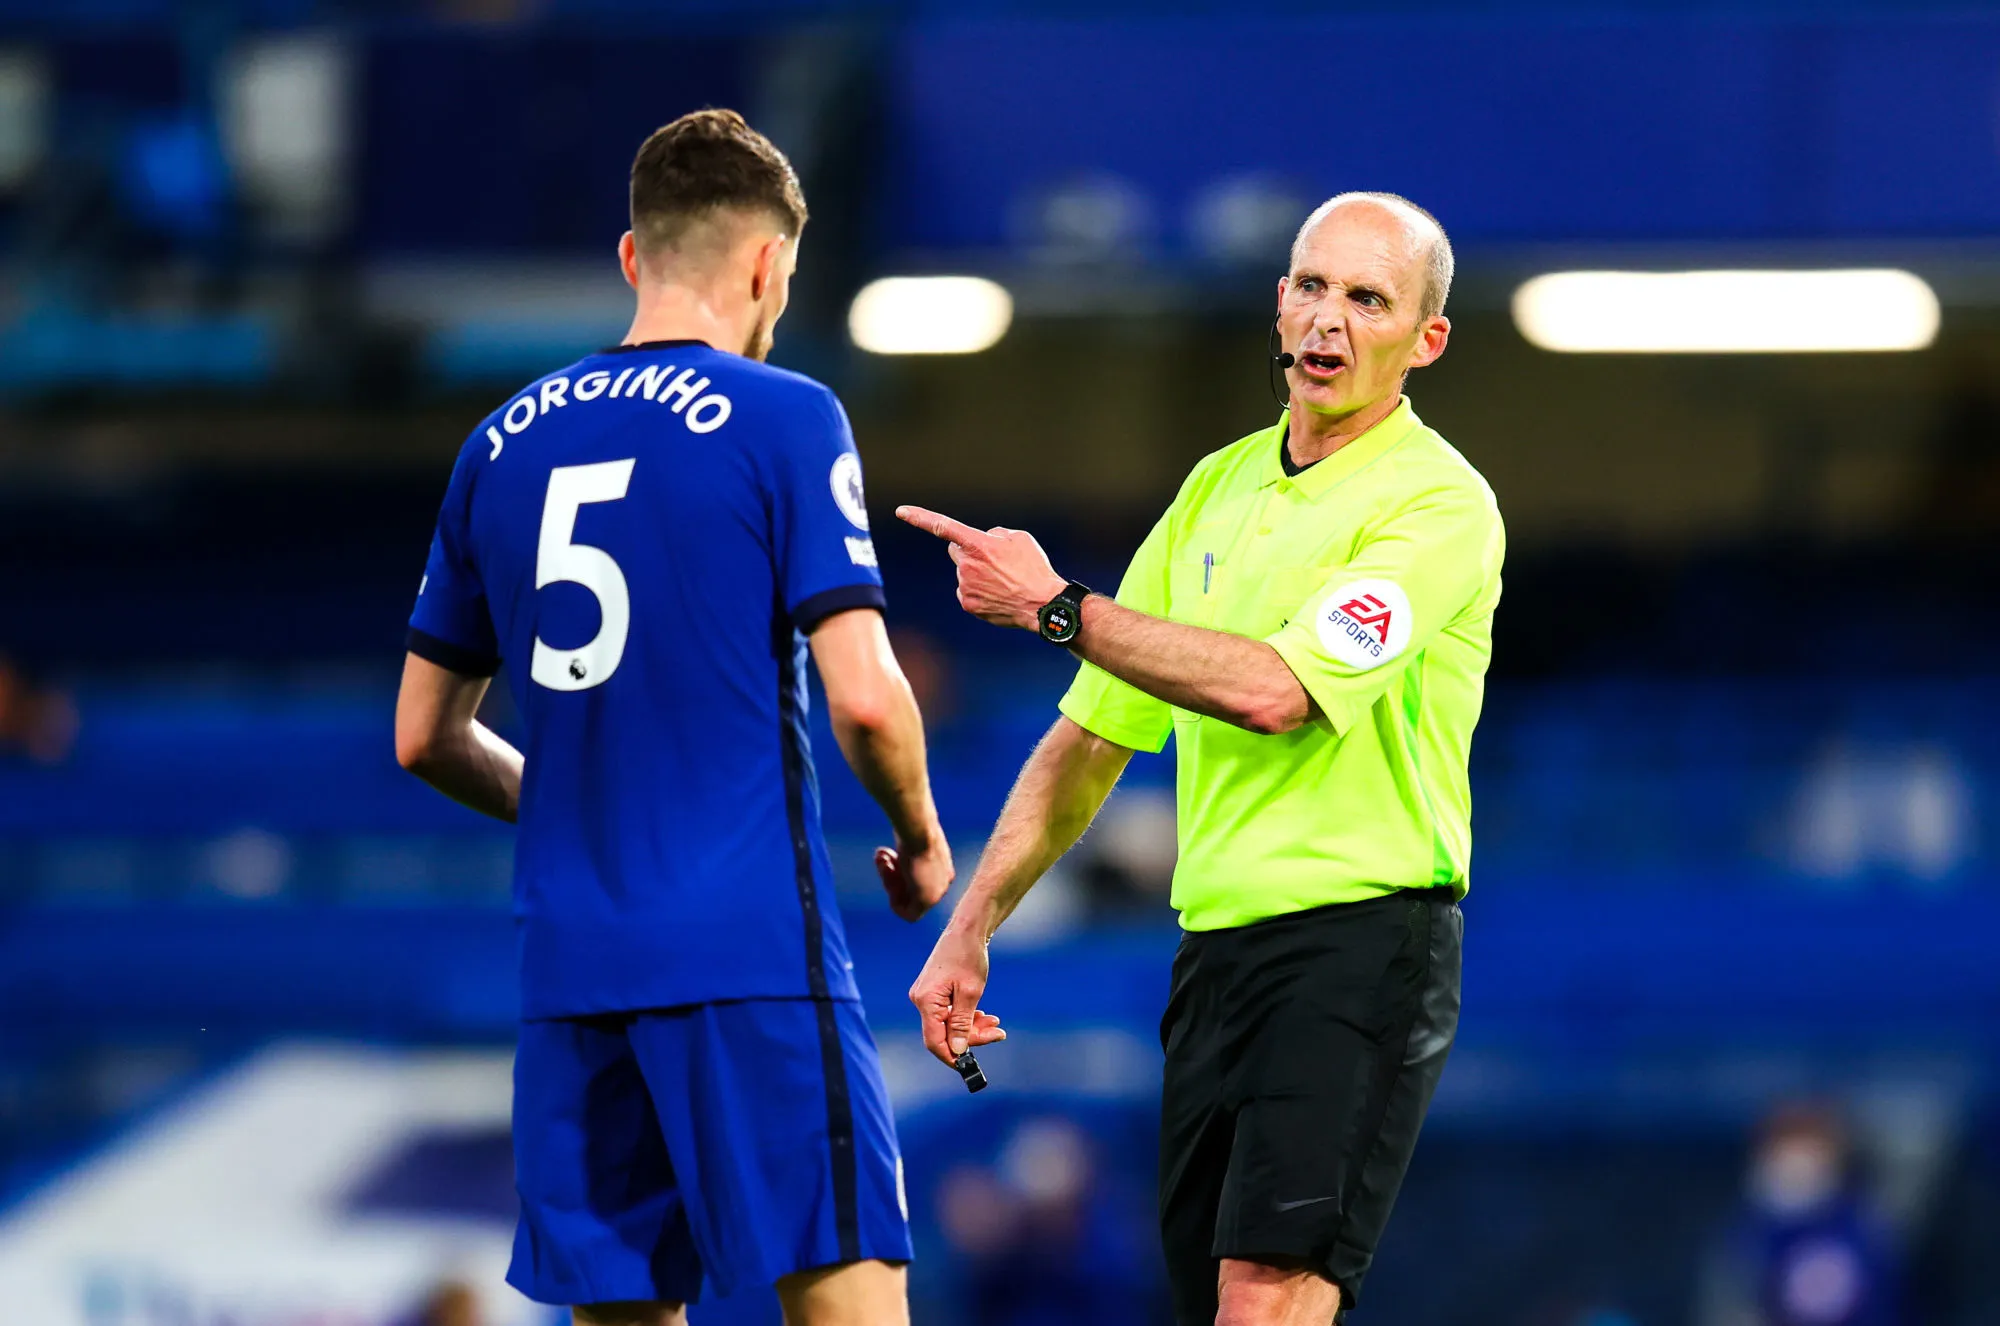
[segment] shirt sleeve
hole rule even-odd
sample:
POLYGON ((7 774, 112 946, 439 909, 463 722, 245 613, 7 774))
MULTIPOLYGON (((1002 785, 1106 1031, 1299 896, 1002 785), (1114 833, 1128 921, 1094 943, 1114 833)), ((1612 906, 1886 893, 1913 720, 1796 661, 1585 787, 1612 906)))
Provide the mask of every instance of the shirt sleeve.
POLYGON ((885 601, 876 553, 870 534, 861 463, 844 410, 830 391, 818 390, 802 411, 801 423, 778 458, 772 498, 775 556, 783 599, 797 629, 808 632, 833 613, 855 607, 883 608, 885 601))
POLYGON ((1502 539, 1497 513, 1482 490, 1468 487, 1430 491, 1386 519, 1362 545, 1357 555, 1316 590, 1282 630, 1266 637, 1316 703, 1336 733, 1342 734, 1383 695, 1399 674, 1497 578, 1502 539))
POLYGON ((462 449, 443 500, 419 595, 409 623, 407 650, 455 673, 486 678, 497 672, 500 660, 488 602, 470 544, 470 508, 478 445, 462 449))
MULTIPOLYGON (((1160 752, 1173 730, 1172 706, 1085 661, 1058 707, 1062 713, 1093 734, 1133 750, 1160 752)), ((1133 556, 1115 598, 1123 606, 1155 616, 1168 616, 1169 523, 1173 513, 1172 508, 1159 520, 1133 556)))

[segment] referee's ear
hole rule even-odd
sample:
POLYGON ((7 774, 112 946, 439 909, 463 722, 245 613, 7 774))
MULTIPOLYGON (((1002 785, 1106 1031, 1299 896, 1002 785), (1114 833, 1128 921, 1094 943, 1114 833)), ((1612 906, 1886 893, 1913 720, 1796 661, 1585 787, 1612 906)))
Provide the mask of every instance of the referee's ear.
POLYGON ((1451 321, 1440 313, 1425 320, 1419 331, 1418 339, 1409 364, 1412 369, 1428 366, 1442 356, 1447 346, 1451 329, 1451 321))

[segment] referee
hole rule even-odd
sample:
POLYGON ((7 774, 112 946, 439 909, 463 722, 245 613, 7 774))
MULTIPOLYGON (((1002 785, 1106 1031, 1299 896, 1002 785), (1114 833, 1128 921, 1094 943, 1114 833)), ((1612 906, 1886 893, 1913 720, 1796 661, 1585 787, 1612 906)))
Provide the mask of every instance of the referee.
POLYGON ((1159 1212, 1177 1320, 1184 1326, 1328 1323, 1357 1301, 1455 1032, 1459 1006, 1461 914, 1470 851, 1467 753, 1481 703, 1504 546, 1502 522, 1484 479, 1410 408, 1402 382, 1445 351, 1453 255, 1431 214, 1396 195, 1353 192, 1330 199, 1305 220, 1278 288, 1276 331, 1290 394, 1283 418, 1202 460, 1136 553, 1114 601, 1058 575, 1031 534, 1002 528, 981 532, 921 507, 897 515, 951 542, 962 607, 991 623, 1036 631, 1084 660, 1057 721, 1024 767, 963 898, 911 992, 930 1051, 947 1061, 998 1034, 974 1014, 988 978, 987 941, 1029 888, 1081 836, 1135 750, 1157 751, 1177 735, 1179 848, 1172 898, 1184 928, 1165 1014, 1159 1212))

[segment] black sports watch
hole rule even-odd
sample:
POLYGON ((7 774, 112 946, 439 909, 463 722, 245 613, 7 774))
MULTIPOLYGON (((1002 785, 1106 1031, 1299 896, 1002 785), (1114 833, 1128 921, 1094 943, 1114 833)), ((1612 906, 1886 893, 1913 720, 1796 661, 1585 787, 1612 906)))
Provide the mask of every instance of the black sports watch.
POLYGON ((1094 591, 1080 583, 1070 581, 1060 593, 1038 610, 1039 632, 1042 638, 1054 644, 1065 645, 1074 640, 1081 626, 1083 600, 1094 591))

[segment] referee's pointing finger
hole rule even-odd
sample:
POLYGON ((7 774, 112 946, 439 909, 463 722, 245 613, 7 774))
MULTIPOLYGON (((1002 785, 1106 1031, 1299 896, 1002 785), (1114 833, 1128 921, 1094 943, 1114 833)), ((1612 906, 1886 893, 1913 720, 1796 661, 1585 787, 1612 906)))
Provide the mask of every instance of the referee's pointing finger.
POLYGON ((897 507, 895 514, 899 519, 957 545, 976 546, 987 538, 986 534, 948 516, 920 507, 906 505, 897 507))

